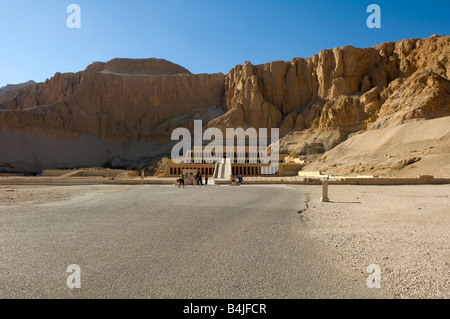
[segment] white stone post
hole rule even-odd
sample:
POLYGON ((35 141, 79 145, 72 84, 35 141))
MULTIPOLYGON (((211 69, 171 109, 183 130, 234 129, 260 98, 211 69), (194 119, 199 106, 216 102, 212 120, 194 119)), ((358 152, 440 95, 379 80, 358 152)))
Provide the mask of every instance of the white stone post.
POLYGON ((324 182, 323 180, 322 187, 322 193, 321 202, 329 202, 328 193, 328 182, 326 179, 324 182))

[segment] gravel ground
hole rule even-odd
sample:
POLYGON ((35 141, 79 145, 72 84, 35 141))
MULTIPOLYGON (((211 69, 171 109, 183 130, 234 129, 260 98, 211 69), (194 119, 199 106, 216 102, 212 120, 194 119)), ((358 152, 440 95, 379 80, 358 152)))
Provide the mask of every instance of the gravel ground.
POLYGON ((302 215, 309 227, 309 235, 325 243, 339 254, 345 262, 358 271, 365 272, 368 265, 377 264, 381 269, 381 285, 389 290, 397 298, 450 298, 450 185, 388 186, 364 186, 330 185, 329 190, 330 203, 320 202, 322 186, 299 187, 309 195, 308 208, 302 215))
POLYGON ((120 186, 112 185, 81 185, 59 186, 33 185, 0 185, 0 206, 30 206, 52 202, 66 201, 78 196, 82 196, 88 194, 94 196, 129 189, 136 186, 124 185, 120 186))
MULTIPOLYGON (((330 204, 320 202, 321 186, 289 186, 284 188, 300 189, 307 194, 308 208, 299 215, 305 226, 297 229, 297 234, 303 241, 311 239, 315 243, 322 244, 321 253, 326 260, 343 264, 350 269, 352 273, 359 273, 361 278, 367 278, 366 267, 371 264, 378 264, 381 269, 381 287, 396 298, 450 298, 450 185, 392 186, 363 186, 331 185, 329 189, 330 204)), ((145 187, 161 189, 157 186, 102 185, 42 186, 0 185, 0 212, 21 212, 21 217, 28 208, 39 213, 43 207, 54 205, 67 211, 64 216, 70 211, 67 207, 73 206, 75 211, 84 210, 79 205, 94 205, 97 197, 108 204, 115 199, 115 195, 145 187)), ((221 201, 215 206, 219 213, 221 205, 225 207, 236 205, 221 201)), ((267 201, 268 209, 274 209, 278 204, 273 201, 267 201)), ((235 188, 226 186, 219 188, 214 189, 230 190, 235 188)), ((147 197, 147 205, 153 200, 147 197)), ((253 187, 257 190, 268 189, 253 187)), ((200 195, 199 200, 204 201, 200 195)), ((255 236, 259 234, 250 232, 255 236)))
POLYGON ((1 190, 10 198, 27 198, 27 203, 0 204, 0 244, 2 251, 0 262, 0 298, 151 298, 224 299, 247 298, 253 299, 354 298, 391 298, 385 289, 369 289, 366 285, 366 274, 355 271, 339 260, 333 252, 320 242, 309 237, 306 225, 297 212, 306 208, 306 198, 304 192, 288 186, 212 186, 179 188, 172 186, 74 186, 47 188, 43 186, 22 187, 16 186, 1 190), (66 286, 67 274, 66 269, 71 263, 81 267, 81 289, 71 289, 66 286))

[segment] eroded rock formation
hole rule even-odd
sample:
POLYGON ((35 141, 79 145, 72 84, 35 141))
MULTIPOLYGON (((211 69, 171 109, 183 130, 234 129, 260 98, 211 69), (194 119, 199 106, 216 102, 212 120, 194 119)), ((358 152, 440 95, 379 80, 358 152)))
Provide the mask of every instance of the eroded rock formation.
POLYGON ((24 83, 16 84, 9 84, 5 86, 0 88, 0 95, 5 93, 15 91, 24 87, 31 85, 36 84, 36 82, 31 80, 24 83))
POLYGON ((157 138, 166 139, 173 128, 184 123, 178 123, 177 118, 189 117, 190 113, 206 113, 209 108, 221 106, 224 93, 224 74, 202 74, 194 75, 185 69, 167 61, 154 59, 140 60, 117 59, 106 63, 94 63, 84 71, 77 73, 57 74, 49 80, 0 96, 0 127, 2 131, 11 131, 60 139, 69 138, 77 138, 81 135, 91 135, 109 141, 120 141, 125 142, 144 141, 157 138))
POLYGON ((410 39, 394 43, 385 43, 371 48, 361 49, 348 46, 321 51, 319 54, 307 59, 296 58, 290 62, 277 61, 261 65, 253 65, 249 62, 234 68, 225 76, 225 108, 227 113, 210 124, 227 126, 244 125, 260 127, 279 127, 283 133, 311 128, 320 130, 339 129, 353 132, 394 120, 400 121, 415 118, 432 118, 450 115, 449 87, 450 65, 450 37, 434 37, 426 39, 410 39))
MULTIPOLYGON (((231 69, 228 74, 192 74, 181 66, 160 59, 115 59, 106 63, 95 62, 79 73, 57 74, 49 80, 0 95, 0 131, 61 140, 76 140, 88 136, 110 143, 125 143, 155 142, 163 144, 170 140, 171 131, 178 126, 191 127, 193 119, 201 119, 210 127, 279 127, 281 135, 281 150, 296 156, 320 156, 348 138, 351 133, 380 129, 418 119, 433 119, 450 115, 450 36, 433 36, 426 39, 409 39, 397 42, 384 43, 371 48, 361 49, 348 46, 323 51, 309 58, 296 58, 289 62, 277 61, 255 66, 248 61, 231 69)), ((0 155, 9 152, 0 146, 0 155)))

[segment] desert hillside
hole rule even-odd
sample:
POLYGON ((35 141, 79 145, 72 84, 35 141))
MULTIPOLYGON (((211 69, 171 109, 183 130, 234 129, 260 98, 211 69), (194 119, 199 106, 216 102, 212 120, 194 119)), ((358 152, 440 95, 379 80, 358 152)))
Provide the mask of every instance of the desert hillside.
POLYGON ((421 174, 450 178, 450 116, 442 118, 409 122, 399 125, 392 125, 388 127, 358 132, 352 135, 346 140, 324 154, 317 160, 306 166, 303 170, 320 171, 325 174, 336 175, 349 175, 358 174, 380 176, 411 177, 416 177, 421 174))
POLYGON ((424 39, 414 39, 385 43, 369 48, 344 47, 324 50, 308 59, 296 58, 289 62, 277 61, 255 66, 249 62, 235 67, 227 74, 193 74, 186 69, 169 61, 157 59, 117 59, 107 62, 95 62, 79 73, 57 74, 45 82, 27 86, 0 95, 0 167, 39 169, 47 167, 71 167, 101 165, 106 161, 119 166, 156 159, 169 151, 171 130, 180 126, 191 128, 194 119, 203 119, 205 126, 222 128, 231 127, 280 127, 281 136, 281 150, 311 162, 305 169, 318 169, 340 174, 416 175, 423 171, 433 175, 445 175, 448 165, 446 161, 450 154, 449 146, 448 119, 450 115, 450 36, 434 36, 424 39))
POLYGON ((16 84, 9 84, 3 87, 0 87, 0 95, 4 93, 5 93, 17 90, 30 85, 36 84, 36 82, 31 80, 24 83, 16 84))

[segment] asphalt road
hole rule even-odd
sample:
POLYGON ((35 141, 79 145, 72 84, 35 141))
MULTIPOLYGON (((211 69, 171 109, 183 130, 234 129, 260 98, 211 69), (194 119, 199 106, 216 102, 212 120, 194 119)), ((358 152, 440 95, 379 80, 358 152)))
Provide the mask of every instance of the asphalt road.
POLYGON ((297 211, 305 208, 305 196, 300 190, 285 186, 216 186, 179 188, 172 186, 142 185, 131 189, 100 195, 88 195, 63 202, 51 203, 28 207, 0 207, 0 298, 207 298, 276 298, 298 299, 303 298, 365 298, 390 297, 379 289, 369 289, 366 285, 367 274, 354 272, 322 245, 308 238, 307 228, 297 211), (67 267, 73 263, 80 267, 81 288, 68 289, 66 282, 68 277, 67 267))

